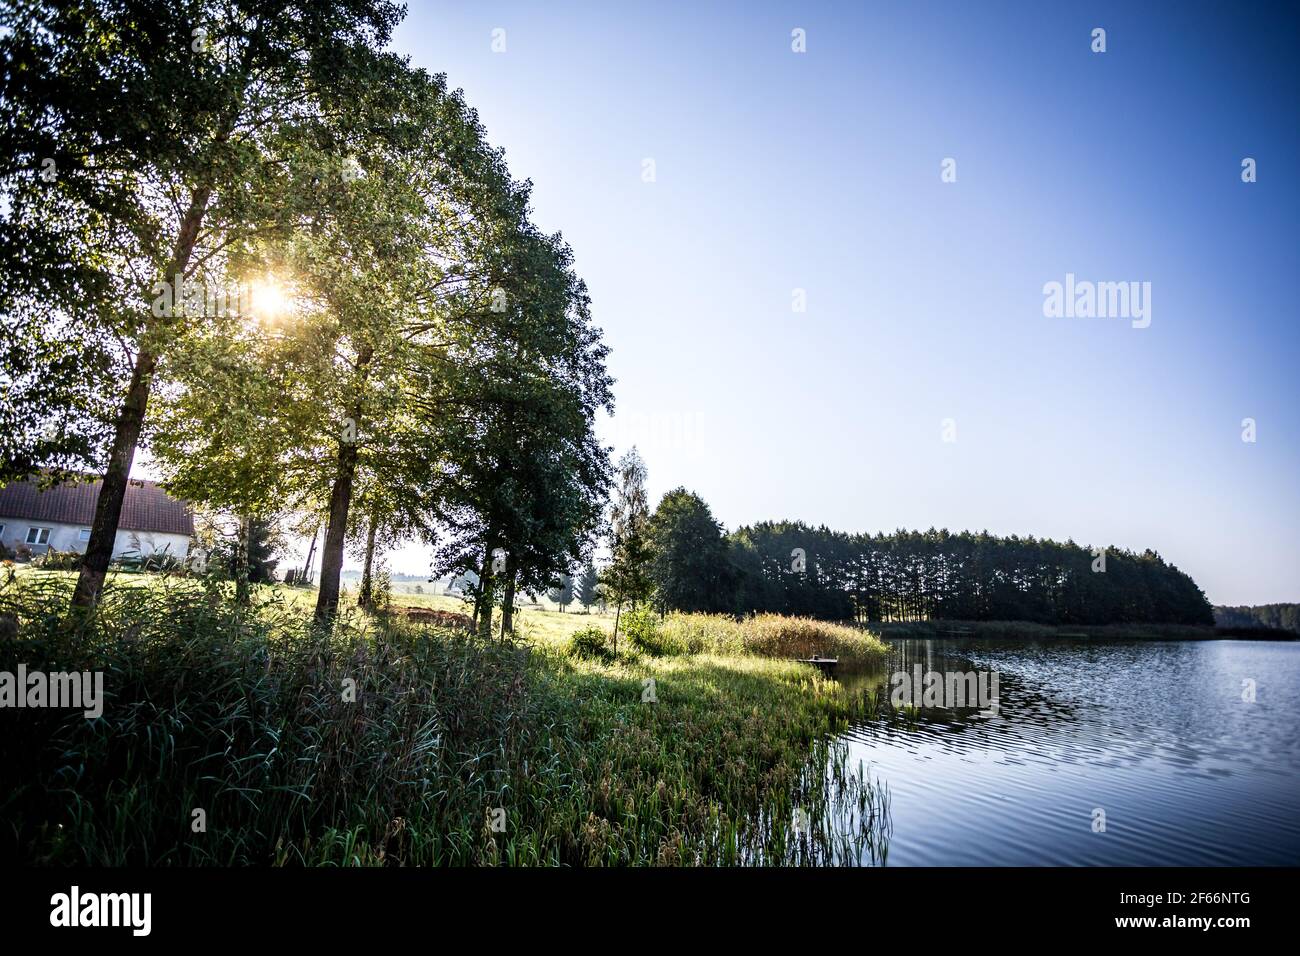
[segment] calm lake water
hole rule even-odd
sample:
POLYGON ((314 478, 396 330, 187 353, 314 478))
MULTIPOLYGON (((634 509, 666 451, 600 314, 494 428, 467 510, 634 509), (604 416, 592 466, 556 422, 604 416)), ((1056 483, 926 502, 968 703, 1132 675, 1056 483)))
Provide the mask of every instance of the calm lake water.
POLYGON ((1300 644, 1244 641, 1164 642, 976 640, 954 639, 892 641, 890 660, 877 671, 841 677, 845 684, 889 694, 891 673, 913 670, 998 672, 999 699, 996 716, 970 709, 923 708, 914 723, 864 722, 845 735, 852 762, 889 787, 892 828, 887 865, 1299 865, 1300 853, 1300 644), (1255 702, 1243 701, 1244 680, 1254 680, 1255 702), (1094 832, 1095 809, 1105 812, 1105 832, 1094 832))

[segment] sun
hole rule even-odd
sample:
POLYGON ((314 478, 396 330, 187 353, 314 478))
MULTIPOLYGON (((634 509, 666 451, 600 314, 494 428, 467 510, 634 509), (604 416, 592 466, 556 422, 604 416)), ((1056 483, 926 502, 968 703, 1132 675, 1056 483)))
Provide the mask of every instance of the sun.
POLYGON ((269 272, 265 277, 256 279, 249 283, 250 313, 259 320, 265 322, 275 322, 287 314, 292 309, 292 296, 284 283, 269 272))

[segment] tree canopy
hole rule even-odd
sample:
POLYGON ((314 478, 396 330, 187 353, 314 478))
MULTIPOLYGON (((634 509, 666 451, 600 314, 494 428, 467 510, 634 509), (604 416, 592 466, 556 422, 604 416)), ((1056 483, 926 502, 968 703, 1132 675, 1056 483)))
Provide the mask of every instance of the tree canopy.
POLYGON ((206 509, 239 516, 244 530, 286 513, 302 528, 325 528, 317 616, 327 621, 337 609, 345 545, 362 541, 367 564, 399 534, 438 544, 437 571, 476 572, 485 596, 479 615, 488 626, 498 587, 540 589, 589 558, 609 482, 608 453, 594 438, 594 417, 613 404, 604 346, 567 244, 532 225, 527 182, 515 181, 458 90, 383 50, 402 8, 382 0, 351 0, 330 4, 76 0, 6 7, 0 43, 7 64, 0 88, 6 150, 0 173, 0 310, 7 335, 0 357, 2 479, 39 471, 56 479, 89 469, 105 477, 73 605, 93 605, 105 577, 134 453, 147 444, 171 491, 206 509), (499 572, 490 557, 499 551, 510 556, 499 572))

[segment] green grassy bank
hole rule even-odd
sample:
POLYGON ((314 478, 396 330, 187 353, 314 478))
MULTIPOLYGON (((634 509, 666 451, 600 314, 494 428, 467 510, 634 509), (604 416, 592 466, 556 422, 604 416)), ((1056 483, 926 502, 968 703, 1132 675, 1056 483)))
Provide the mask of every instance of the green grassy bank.
MULTIPOLYGON (((618 655, 591 658, 571 652, 572 634, 588 627, 609 630, 608 616, 525 610, 516 641, 484 642, 458 631, 418 625, 397 614, 369 617, 347 612, 327 637, 312 627, 302 592, 258 587, 252 609, 237 609, 223 586, 184 579, 143 578, 115 581, 91 620, 69 623, 67 575, 4 572, 0 584, 0 671, 103 671, 104 715, 88 721, 79 711, 37 708, 1 710, 0 856, 38 864, 146 865, 809 864, 880 858, 887 841, 887 796, 846 762, 831 735, 864 706, 834 682, 782 657, 806 640, 869 657, 882 647, 864 632, 772 619, 752 628, 716 619, 668 618, 662 632, 620 642, 618 655)), ((454 609, 449 599, 420 596, 422 604, 454 609)))

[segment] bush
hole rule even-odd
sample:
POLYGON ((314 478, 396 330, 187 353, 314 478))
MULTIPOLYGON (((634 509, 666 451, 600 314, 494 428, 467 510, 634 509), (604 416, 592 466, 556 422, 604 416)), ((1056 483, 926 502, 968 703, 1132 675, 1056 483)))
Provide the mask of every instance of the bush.
POLYGON ((60 552, 50 548, 44 554, 34 558, 31 563, 34 567, 38 567, 47 570, 76 571, 80 569, 83 557, 81 553, 74 551, 60 552))
POLYGON ((623 618, 623 630, 630 645, 637 650, 654 657, 671 656, 689 653, 687 644, 668 631, 660 628, 660 620, 658 614, 650 607, 644 606, 627 613, 623 618))
POLYGON ((160 550, 145 552, 132 550, 124 552, 112 563, 116 570, 127 573, 153 572, 166 573, 182 572, 187 570, 187 563, 171 553, 169 545, 160 550))
POLYGON ((613 660, 614 656, 609 646, 609 635, 600 627, 593 625, 576 632, 571 636, 566 646, 566 652, 572 657, 591 660, 600 660, 607 663, 613 660))

